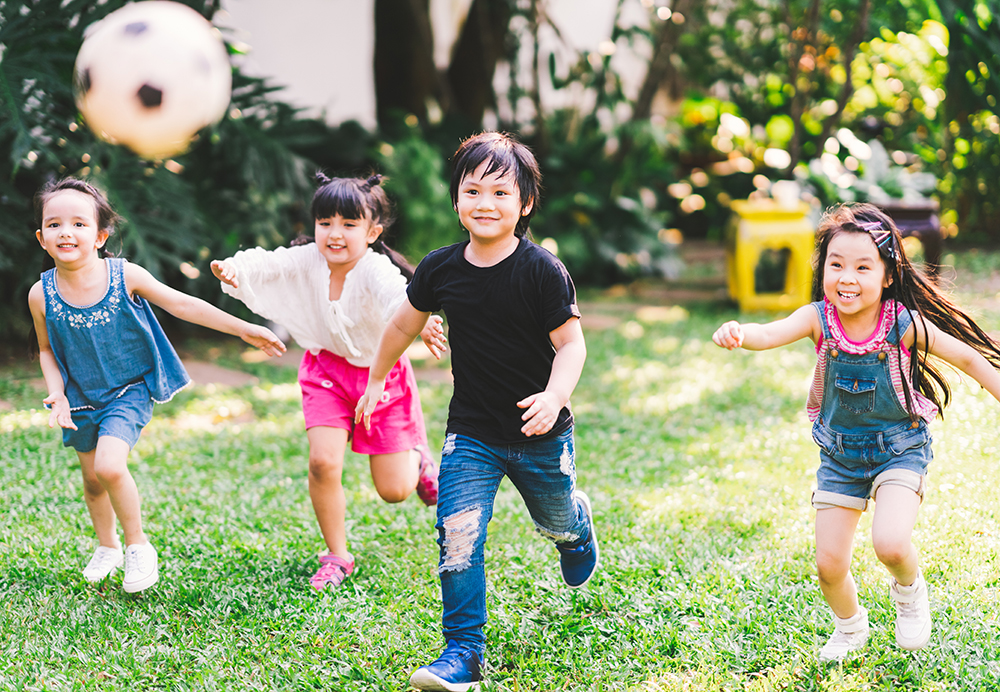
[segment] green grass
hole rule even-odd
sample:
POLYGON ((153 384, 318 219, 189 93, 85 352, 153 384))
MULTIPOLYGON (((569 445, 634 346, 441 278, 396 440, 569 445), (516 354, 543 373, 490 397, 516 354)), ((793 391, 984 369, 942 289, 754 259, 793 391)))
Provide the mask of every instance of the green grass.
MULTIPOLYGON (((500 489, 488 544, 488 690, 635 690, 646 691, 791 690, 1000 690, 1000 520, 997 497, 1000 404, 970 384, 959 384, 945 420, 934 424, 935 456, 929 493, 914 533, 932 595, 935 629, 929 649, 910 654, 895 647, 885 573, 870 548, 868 515, 856 537, 855 572, 874 630, 865 653, 842 666, 819 666, 815 653, 832 628, 815 576, 809 494, 818 458, 803 407, 814 358, 808 343, 764 353, 724 352, 709 341, 718 323, 737 315, 723 305, 673 311, 654 323, 627 317, 617 328, 588 333, 589 362, 575 398, 579 481, 592 497, 602 545, 602 569, 587 588, 576 593, 561 585, 555 550, 536 533, 519 497, 507 481, 500 489)), ((78 462, 45 424, 36 364, 15 362, 0 370, 0 398, 13 407, 0 413, 0 690, 404 690, 408 673, 440 651, 440 602, 433 512, 414 499, 387 506, 374 493, 364 458, 351 455, 345 468, 350 543, 359 568, 338 592, 317 596, 307 585, 321 542, 307 494, 307 452, 294 369, 240 365, 241 343, 217 342, 219 362, 254 371, 261 383, 237 389, 194 388, 159 408, 129 460, 142 497, 146 528, 161 554, 161 583, 143 595, 125 595, 118 581, 92 586, 79 575, 95 544, 83 500, 78 462)), ((1000 328, 1000 255, 981 253, 956 255, 958 296, 993 330, 1000 328)), ((432 446, 442 444, 449 385, 424 382, 421 389, 432 446)))

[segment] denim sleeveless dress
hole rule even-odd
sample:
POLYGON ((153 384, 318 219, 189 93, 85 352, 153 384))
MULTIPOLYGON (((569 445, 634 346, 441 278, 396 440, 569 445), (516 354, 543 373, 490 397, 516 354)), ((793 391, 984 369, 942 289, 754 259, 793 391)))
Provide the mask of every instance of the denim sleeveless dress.
MULTIPOLYGON (((850 353, 841 348, 830 326, 824 301, 813 303, 820 317, 824 340, 821 347, 826 356, 822 397, 819 414, 813 425, 813 438, 821 449, 821 465, 817 474, 818 488, 813 501, 864 509, 880 483, 888 479, 891 483, 911 487, 921 495, 923 491, 922 479, 932 458, 930 433, 925 419, 912 420, 902 404, 893 381, 892 364, 901 362, 889 351, 897 348, 901 338, 913 321, 908 309, 893 315, 893 310, 886 311, 896 323, 889 325, 884 339, 874 341, 871 350, 864 353, 850 353), (919 478, 911 482, 895 482, 911 471, 919 478), (848 498, 846 502, 830 497, 827 493, 848 498)), ((896 380, 906 375, 897 371, 896 380)))
POLYGON ((44 291, 48 339, 65 384, 65 392, 72 411, 101 409, 139 383, 145 385, 153 402, 164 403, 191 381, 179 358, 156 319, 148 302, 137 296, 133 299, 129 296, 124 279, 125 260, 121 258, 105 258, 109 279, 105 295, 95 304, 84 306, 71 305, 59 293, 55 268, 41 274, 41 281, 44 291))

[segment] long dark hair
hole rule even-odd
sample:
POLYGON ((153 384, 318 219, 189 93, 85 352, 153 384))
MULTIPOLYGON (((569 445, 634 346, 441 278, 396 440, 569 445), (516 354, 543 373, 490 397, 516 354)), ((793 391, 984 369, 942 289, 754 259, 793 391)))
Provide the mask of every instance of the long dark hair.
MULTIPOLYGON (((385 179, 381 174, 373 174, 366 178, 331 178, 318 170, 314 176, 318 186, 311 204, 311 215, 314 220, 325 219, 338 215, 345 219, 364 219, 383 227, 383 233, 369 246, 375 251, 387 256, 408 281, 413 277, 414 267, 398 252, 389 247, 383 240, 388 228, 395 220, 394 208, 381 184, 385 179)), ((312 236, 300 235, 290 244, 300 245, 315 241, 312 236)))
MULTIPOLYGON (((919 319, 926 333, 927 322, 975 349, 995 368, 1000 369, 1000 344, 979 327, 969 314, 960 308, 903 253, 901 236, 891 217, 873 204, 838 205, 828 210, 819 223, 813 287, 813 300, 822 300, 825 264, 830 240, 843 233, 863 233, 872 238, 890 280, 889 286, 883 289, 882 300, 894 299, 909 310, 914 320, 919 319)), ((910 379, 914 387, 935 404, 940 412, 950 403, 951 391, 947 381, 936 363, 929 360, 928 338, 921 353, 916 338, 910 350, 910 379)), ((917 419, 907 378, 902 378, 906 403, 911 419, 917 419)), ((899 336, 897 332, 897 349, 901 349, 899 336)))
POLYGON ((541 189, 541 173, 536 159, 531 150, 509 133, 497 132, 484 132, 464 140, 455 153, 450 189, 453 206, 457 205, 459 189, 463 180, 472 173, 484 162, 488 162, 485 175, 498 174, 501 178, 512 172, 519 193, 522 213, 513 233, 518 237, 530 237, 529 223, 537 208, 541 189), (530 204, 531 208, 525 213, 525 208, 530 204))

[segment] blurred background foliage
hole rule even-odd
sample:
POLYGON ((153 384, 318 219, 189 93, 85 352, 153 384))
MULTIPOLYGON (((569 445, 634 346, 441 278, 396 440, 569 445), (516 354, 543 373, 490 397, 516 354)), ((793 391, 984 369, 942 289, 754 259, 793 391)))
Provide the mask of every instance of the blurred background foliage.
MULTIPOLYGON (((86 26, 124 4, 123 0, 0 0, 0 225, 0 337, 19 340, 29 332, 25 296, 41 265, 30 198, 45 180, 70 173, 95 179, 127 220, 119 235, 122 253, 168 283, 238 312, 243 308, 223 296, 207 268, 209 260, 249 246, 275 247, 312 228, 307 209, 316 168, 340 176, 384 172, 401 216, 389 239, 415 262, 430 250, 463 238, 447 193, 448 161, 460 139, 487 126, 514 131, 536 151, 543 169, 544 191, 534 226, 535 238, 556 250, 580 284, 606 285, 642 276, 673 276, 678 271, 677 246, 684 238, 719 239, 733 199, 765 195, 775 180, 797 179, 816 209, 839 201, 937 198, 944 232, 955 242, 995 242, 1000 224, 1000 119, 995 113, 1000 86, 1000 1, 981 0, 618 0, 613 33, 591 54, 570 48, 540 0, 473 0, 446 70, 435 67, 428 0, 375 0, 375 80, 379 126, 372 132, 351 121, 334 125, 305 117, 282 101, 281 87, 234 72, 233 100, 227 117, 203 133, 189 152, 168 162, 150 162, 94 138, 77 114, 71 89, 72 66, 86 26), (621 60, 628 56, 641 73, 637 89, 622 78, 621 60), (543 34, 556 37, 557 49, 544 50, 543 34)), ((219 9, 219 0, 184 0, 208 18, 219 9)))

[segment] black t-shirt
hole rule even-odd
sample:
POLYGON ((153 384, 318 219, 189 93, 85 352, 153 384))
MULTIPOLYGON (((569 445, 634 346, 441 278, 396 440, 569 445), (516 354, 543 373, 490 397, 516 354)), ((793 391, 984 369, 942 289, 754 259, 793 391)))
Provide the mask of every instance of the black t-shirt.
POLYGON ((574 285, 564 266, 554 255, 523 237, 513 253, 494 266, 478 268, 463 257, 468 241, 435 250, 421 261, 406 291, 411 304, 417 311, 428 312, 444 311, 448 324, 455 390, 450 405, 447 431, 495 444, 510 444, 548 437, 562 432, 572 424, 572 412, 565 406, 549 434, 527 438, 521 431, 523 410, 515 404, 529 395, 545 391, 555 353, 548 334, 579 314, 574 285))

